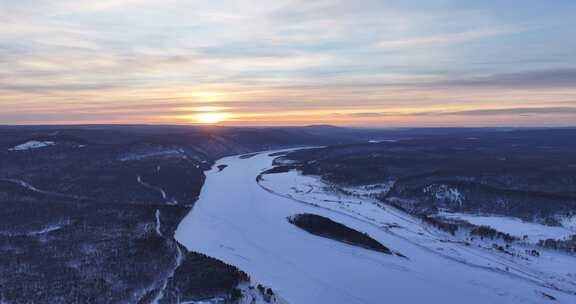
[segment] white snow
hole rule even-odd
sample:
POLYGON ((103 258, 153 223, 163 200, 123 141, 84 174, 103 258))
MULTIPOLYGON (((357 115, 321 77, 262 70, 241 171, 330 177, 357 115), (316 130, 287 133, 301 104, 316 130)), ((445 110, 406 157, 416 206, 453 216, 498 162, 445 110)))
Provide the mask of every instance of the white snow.
POLYGON ((158 208, 155 213, 156 224, 155 227, 156 234, 160 237, 163 237, 161 230, 161 226, 160 211, 158 208))
POLYGON ((499 231, 521 238, 525 235, 528 237, 529 242, 537 243, 539 240, 550 239, 563 239, 573 234, 573 232, 563 227, 554 227, 535 223, 525 222, 517 218, 491 215, 485 216, 461 213, 454 213, 440 212, 439 215, 449 218, 463 220, 476 225, 488 226, 499 231))
POLYGON ((137 182, 145 187, 152 189, 159 192, 159 193, 164 200, 167 200, 167 196, 165 191, 163 189, 156 187, 144 182, 141 177, 142 176, 137 176, 137 182))
POLYGON ((142 180, 141 176, 138 175, 136 181, 140 184, 145 187, 153 190, 158 192, 161 196, 164 201, 169 205, 175 205, 179 202, 178 201, 174 199, 168 199, 168 197, 166 193, 162 188, 151 185, 147 183, 142 180))
POLYGON ((0 181, 3 181, 15 184, 28 190, 33 192, 55 196, 77 199, 82 199, 82 197, 75 195, 68 194, 41 190, 32 185, 24 180, 12 178, 0 178, 0 181))
POLYGON ((287 304, 287 302, 281 298, 276 295, 271 296, 266 299, 264 295, 260 292, 254 284, 245 283, 241 283, 238 287, 242 293, 242 297, 237 304, 287 304))
POLYGON ((263 189, 256 181, 256 176, 271 166, 273 158, 264 153, 248 159, 230 157, 219 160, 210 171, 206 172, 207 178, 199 199, 192 210, 180 224, 175 235, 176 239, 190 250, 201 252, 237 266, 248 273, 254 280, 271 287, 285 302, 294 304, 321 303, 342 304, 363 303, 547 303, 541 292, 557 297, 559 303, 576 303, 576 258, 553 252, 543 252, 540 258, 509 256, 495 251, 482 244, 467 246, 443 233, 436 231, 407 215, 387 206, 380 206, 369 199, 345 196, 331 191, 317 179, 301 176, 293 172, 266 175, 262 181, 263 189), (365 232, 393 250, 406 255, 408 259, 384 254, 352 246, 310 234, 288 223, 287 217, 299 213, 314 213, 329 217, 354 229, 365 232), (228 164, 228 169, 218 172, 217 165, 228 164))
POLYGON ((174 267, 163 282, 161 287, 159 291, 153 299, 152 298, 151 304, 159 304, 161 300, 162 300, 164 296, 164 292, 167 286, 169 280, 173 277, 175 272, 177 268, 181 266, 182 262, 183 262, 184 256, 180 247, 176 244, 176 246, 177 254, 175 263, 176 262, 174 267))
POLYGON ((65 225, 51 225, 47 227, 37 231, 33 231, 28 233, 28 235, 39 235, 48 233, 62 229, 65 225))
POLYGON ((166 150, 151 151, 145 152, 140 152, 128 153, 120 157, 119 160, 123 162, 126 161, 134 161, 152 158, 176 157, 183 159, 187 159, 184 149, 168 149, 166 150))
POLYGON ((0 180, 16 184, 33 192, 41 193, 45 193, 47 192, 38 189, 25 181, 18 179, 2 179, 0 180))
POLYGON ((561 221, 562 226, 570 230, 574 233, 576 233, 576 215, 572 216, 569 216, 561 218, 560 223, 561 221))
POLYGON ((385 142, 394 143, 399 141, 394 139, 389 139, 375 140, 374 139, 367 141, 370 143, 383 143, 385 142))
POLYGON ((221 297, 214 297, 216 298, 202 300, 194 301, 190 301, 180 302, 180 304, 225 304, 226 299, 225 299, 221 297))
POLYGON ((451 187, 447 185, 442 184, 440 185, 432 185, 424 188, 424 193, 432 193, 437 200, 446 200, 452 202, 457 203, 461 206, 463 202, 464 197, 458 189, 451 187))
POLYGON ((32 140, 19 145, 13 147, 8 150, 11 151, 23 151, 27 150, 34 149, 42 148, 55 145, 55 142, 49 141, 40 141, 32 140))
POLYGON ((384 195, 389 192, 395 183, 395 181, 390 181, 386 183, 373 184, 357 186, 352 187, 352 186, 345 187, 341 187, 340 190, 351 195, 355 196, 359 196, 363 197, 364 196, 371 197, 377 195, 384 195))
POLYGON ((39 236, 55 231, 59 230, 63 228, 70 223, 66 222, 66 223, 49 225, 41 229, 22 233, 20 233, 0 232, 0 235, 5 236, 39 236))
MULTIPOLYGON (((207 299, 179 302, 179 304, 224 304, 228 303, 226 298, 218 296, 216 297, 207 299)), ((243 298, 236 304, 265 304, 262 302, 243 302, 243 298)))

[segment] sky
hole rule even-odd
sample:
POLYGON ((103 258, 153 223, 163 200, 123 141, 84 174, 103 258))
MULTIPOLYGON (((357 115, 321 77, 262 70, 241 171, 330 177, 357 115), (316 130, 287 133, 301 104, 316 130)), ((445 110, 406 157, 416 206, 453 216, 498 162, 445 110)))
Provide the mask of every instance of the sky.
POLYGON ((215 123, 226 125, 293 125, 326 124, 379 127, 475 126, 575 126, 576 120, 576 0, 317 0, 213 0, 209 1, 181 0, 0 0, 0 124, 70 124, 125 123, 174 124, 215 123))

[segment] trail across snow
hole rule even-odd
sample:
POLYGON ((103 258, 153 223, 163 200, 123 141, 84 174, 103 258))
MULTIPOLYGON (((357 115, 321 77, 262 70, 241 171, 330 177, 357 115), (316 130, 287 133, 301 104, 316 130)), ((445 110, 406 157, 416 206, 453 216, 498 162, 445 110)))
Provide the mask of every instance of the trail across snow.
POLYGON ((207 178, 199 199, 192 210, 181 223, 176 232, 176 239, 190 250, 201 252, 237 266, 248 273, 255 280, 273 288, 283 299, 292 304, 340 303, 344 304, 361 303, 479 303, 555 303, 542 294, 551 295, 557 299, 557 303, 576 303, 576 296, 548 288, 503 272, 474 267, 446 258, 378 226, 326 208, 320 208, 269 192, 260 187, 256 181, 258 174, 270 167, 273 159, 267 152, 248 158, 230 157, 219 160, 207 174, 207 178), (392 256, 352 246, 310 234, 288 223, 286 218, 297 213, 313 213, 323 215, 357 230, 365 232, 393 250, 406 255, 409 259, 392 256), (227 165, 226 170, 220 171, 216 168, 220 165, 227 165))
POLYGON ((156 221, 155 228, 156 233, 159 237, 163 237, 161 230, 161 217, 160 219, 161 214, 159 209, 157 209, 155 213, 155 217, 156 221))
POLYGON ((39 189, 29 183, 25 181, 20 179, 9 178, 1 179, 0 177, 0 181, 11 183, 17 185, 26 189, 30 191, 42 194, 59 197, 65 198, 78 199, 88 199, 75 195, 73 195, 61 193, 42 190, 39 189))
MULTIPOLYGON (((168 199, 168 197, 166 193, 162 188, 151 185, 143 181, 140 175, 138 175, 136 179, 139 184, 145 187, 158 192, 161 196, 164 201, 169 205, 174 205, 178 203, 177 201, 172 199, 168 199)), ((160 167, 158 166, 156 170, 157 173, 160 169, 160 167)))

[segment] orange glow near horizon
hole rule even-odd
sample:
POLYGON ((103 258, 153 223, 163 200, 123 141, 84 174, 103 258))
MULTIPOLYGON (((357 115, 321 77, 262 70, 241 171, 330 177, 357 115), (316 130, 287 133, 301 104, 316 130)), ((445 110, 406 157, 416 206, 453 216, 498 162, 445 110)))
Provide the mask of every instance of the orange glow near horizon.
POLYGON ((215 124, 229 126, 292 126, 318 124, 327 124, 343 126, 388 127, 430 126, 531 126, 547 126, 546 121, 539 123, 534 121, 535 114, 548 120, 554 119, 556 125, 564 126, 573 125, 574 118, 573 107, 561 106, 555 107, 557 113, 547 113, 542 111, 549 109, 541 106, 520 107, 468 106, 447 105, 443 107, 421 107, 417 109, 411 106, 390 108, 323 109, 303 111, 302 110, 266 111, 249 111, 231 106, 225 107, 190 107, 191 113, 183 109, 182 114, 166 115, 158 117, 150 116, 141 120, 148 123, 177 124, 215 124))
POLYGON ((229 116, 229 114, 225 113, 211 112, 207 112, 205 113, 200 113, 193 116, 193 117, 197 123, 204 124, 214 124, 219 123, 226 120, 229 116))

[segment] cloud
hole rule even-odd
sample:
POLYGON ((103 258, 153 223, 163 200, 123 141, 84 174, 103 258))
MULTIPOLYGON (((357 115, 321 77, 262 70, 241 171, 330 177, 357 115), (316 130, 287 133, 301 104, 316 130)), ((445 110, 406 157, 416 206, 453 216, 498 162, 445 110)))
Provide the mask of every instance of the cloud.
POLYGON ((511 30, 503 29, 495 29, 487 28, 485 29, 479 29, 462 32, 451 33, 410 38, 406 38, 395 40, 388 40, 380 41, 377 46, 384 49, 401 49, 420 48, 434 46, 443 46, 457 43, 461 43, 492 37, 508 34, 512 32, 511 30))
POLYGON ((109 83, 84 83, 86 84, 78 83, 69 83, 67 84, 45 84, 47 85, 39 84, 0 84, 0 91, 15 91, 38 92, 51 92, 62 91, 66 92, 73 91, 77 92, 80 91, 89 91, 102 90, 115 89, 125 87, 125 85, 109 83))
POLYGON ((435 111, 397 112, 369 112, 337 113, 332 115, 341 116, 364 118, 390 117, 397 116, 496 116, 505 115, 510 116, 549 115, 571 115, 576 114, 576 107, 518 107, 516 108, 501 108, 481 109, 477 109, 457 111, 443 111, 439 110, 435 111))
POLYGON ((372 118, 389 116, 402 115, 401 113, 387 112, 357 112, 353 113, 349 113, 345 114, 339 113, 335 113, 332 115, 339 116, 344 116, 358 118, 372 118))
MULTIPOLYGON (((227 111, 246 115, 250 113, 277 118, 281 113, 308 112, 312 121, 328 113, 343 112, 342 116, 353 119, 400 115, 416 112, 439 112, 462 108, 481 109, 500 106, 520 109, 530 107, 561 107, 553 101, 572 99, 576 92, 576 60, 572 52, 576 45, 569 40, 574 27, 544 29, 550 22, 537 16, 532 20, 516 20, 510 10, 500 10, 498 4, 461 5, 455 0, 440 1, 324 0, 319 1, 289 0, 252 2, 232 0, 205 1, 195 0, 129 0, 79 1, 24 0, 2 2, 3 15, 0 19, 0 106, 4 115, 17 114, 25 121, 82 119, 106 121, 106 115, 117 118, 154 120, 153 115, 185 115, 200 106, 226 107, 227 111), (530 31, 529 23, 538 23, 540 32, 530 31), (503 43, 501 37, 511 33, 510 39, 503 43), (40 114, 51 109, 53 113, 48 117, 40 114), (481 44, 463 43, 482 40, 481 44)), ((576 26, 572 18, 560 21, 576 26)), ((475 115, 479 119, 490 115, 475 115)))
POLYGON ((497 74, 472 78, 461 80, 455 80, 436 83, 440 85, 463 86, 473 86, 482 87, 486 86, 497 87, 521 87, 525 88, 540 87, 572 87, 576 86, 576 68, 562 68, 558 69, 533 71, 526 71, 514 73, 497 74))
POLYGON ((446 112, 442 112, 431 115, 453 115, 476 116, 482 116, 505 115, 539 115, 576 114, 576 107, 541 107, 537 108, 515 108, 493 109, 482 109, 462 111, 446 112))

